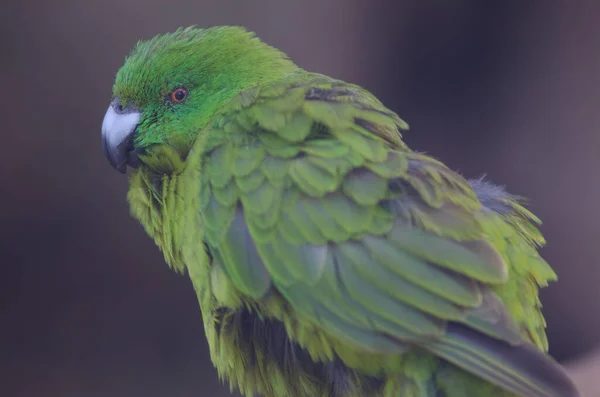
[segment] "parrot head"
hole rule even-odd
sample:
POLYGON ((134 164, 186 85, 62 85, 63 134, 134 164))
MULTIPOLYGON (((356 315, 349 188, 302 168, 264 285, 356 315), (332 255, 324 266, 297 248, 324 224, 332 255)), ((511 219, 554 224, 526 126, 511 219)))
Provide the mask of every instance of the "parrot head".
POLYGON ((160 35, 136 45, 117 74, 113 88, 112 100, 102 122, 102 141, 104 153, 113 167, 124 174, 127 166, 135 168, 144 165, 144 157, 157 148, 168 146, 175 149, 181 156, 185 156, 195 138, 223 106, 235 95, 248 88, 277 78, 298 68, 283 53, 263 43, 252 33, 243 28, 226 26, 203 29, 191 27, 160 35))

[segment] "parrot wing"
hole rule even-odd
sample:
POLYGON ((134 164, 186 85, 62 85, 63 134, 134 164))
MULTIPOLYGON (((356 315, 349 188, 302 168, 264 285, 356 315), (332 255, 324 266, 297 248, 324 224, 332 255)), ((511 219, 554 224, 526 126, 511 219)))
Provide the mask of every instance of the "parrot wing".
POLYGON ((204 239, 212 256, 240 291, 258 300, 274 287, 295 310, 344 342, 366 351, 388 354, 399 353, 415 345, 508 390, 524 396, 572 396, 576 393, 557 363, 524 340, 519 328, 493 287, 509 281, 509 269, 501 254, 486 238, 502 216, 486 214, 470 183, 432 158, 406 149, 398 134, 408 126, 371 95, 359 87, 314 74, 309 79, 295 79, 272 86, 254 88, 243 93, 215 120, 203 143, 204 153, 191 153, 207 159, 202 163, 200 203, 205 230, 204 239))

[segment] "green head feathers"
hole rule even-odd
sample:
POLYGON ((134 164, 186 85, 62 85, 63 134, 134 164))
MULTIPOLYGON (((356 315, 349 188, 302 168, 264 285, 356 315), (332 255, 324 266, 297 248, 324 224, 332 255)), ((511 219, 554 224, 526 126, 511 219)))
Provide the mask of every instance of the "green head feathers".
MULTIPOLYGON (((282 52, 261 42, 254 34, 240 27, 216 27, 208 29, 190 27, 154 37, 150 40, 139 42, 127 58, 122 68, 118 71, 113 89, 114 100, 112 106, 117 114, 126 114, 130 112, 140 112, 134 135, 127 143, 130 148, 143 149, 156 144, 168 143, 174 140, 191 142, 201 129, 205 127, 216 111, 235 95, 245 89, 277 79, 298 69, 282 52)), ((105 137, 105 151, 109 145, 118 146, 126 135, 122 133, 115 138, 105 137)), ((114 120, 105 118, 104 134, 107 123, 114 120)), ((114 158, 117 163, 122 160, 114 158)))

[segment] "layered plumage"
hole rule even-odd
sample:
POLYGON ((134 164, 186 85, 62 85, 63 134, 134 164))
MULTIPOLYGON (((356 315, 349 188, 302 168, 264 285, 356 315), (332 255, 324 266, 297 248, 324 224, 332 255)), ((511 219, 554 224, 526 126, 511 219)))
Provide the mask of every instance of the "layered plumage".
POLYGON ((558 364, 546 354, 548 348, 537 290, 556 276, 535 249, 545 242, 536 227, 538 220, 511 195, 484 180, 468 181, 428 155, 411 151, 400 138, 407 125, 363 88, 300 69, 282 55, 238 27, 205 30, 187 29, 138 45, 117 77, 114 96, 142 111, 142 119, 135 131, 134 147, 138 166, 131 178, 128 197, 133 213, 163 252, 167 263, 180 272, 188 272, 198 295, 212 359, 220 375, 245 394, 272 397, 439 397, 484 396, 563 397, 578 395, 558 364), (187 102, 164 104, 165 93, 182 85, 190 92, 187 102), (207 60, 188 61, 191 53, 230 61, 215 69, 207 60), (245 47, 243 54, 218 49, 234 42, 245 47), (242 64, 245 54, 252 54, 254 72, 242 64), (139 78, 142 63, 147 78, 139 78))

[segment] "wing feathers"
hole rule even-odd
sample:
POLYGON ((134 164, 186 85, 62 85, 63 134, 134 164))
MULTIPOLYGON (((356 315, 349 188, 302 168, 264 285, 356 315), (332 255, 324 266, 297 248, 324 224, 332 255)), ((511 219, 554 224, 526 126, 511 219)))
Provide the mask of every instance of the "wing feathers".
MULTIPOLYGON (((207 186, 200 191, 206 241, 235 287, 253 299, 260 299, 274 286, 297 312, 355 349, 382 354, 399 354, 416 345, 481 378, 513 392, 532 397, 569 397, 578 395, 553 359, 525 342, 523 328, 515 324, 513 308, 498 291, 513 277, 531 277, 508 272, 514 258, 537 258, 533 244, 543 241, 528 222, 533 217, 524 208, 493 201, 489 188, 481 198, 491 207, 482 206, 469 182, 430 157, 409 151, 400 140, 399 130, 407 126, 365 91, 322 78, 316 82, 266 88, 257 95, 242 96, 225 119, 215 125, 206 164, 207 186), (519 252, 508 255, 514 238, 525 241, 519 252), (509 233, 511 237, 492 240, 489 233, 509 233), (521 215, 509 215, 508 207, 521 215), (494 211, 505 218, 489 215, 494 211)), ((542 260, 517 264, 523 267, 531 266, 532 280, 545 281, 544 276, 551 273, 542 260)), ((539 302, 517 302, 539 315, 539 302)))
POLYGON ((506 343, 483 335, 462 325, 450 324, 445 337, 435 344, 425 345, 427 349, 446 360, 480 377, 515 393, 520 396, 533 397, 575 397, 579 395, 574 385, 558 364, 537 348, 527 343, 516 346, 512 346, 506 343))

